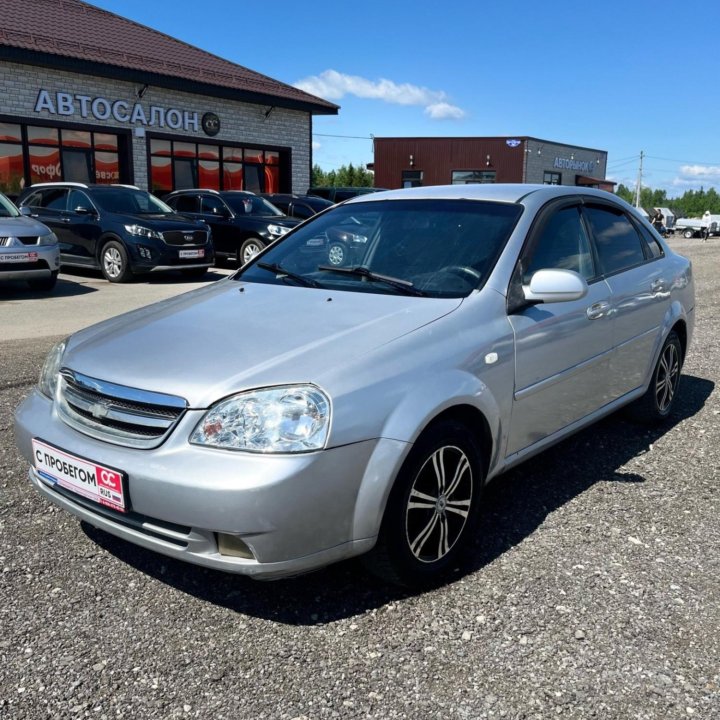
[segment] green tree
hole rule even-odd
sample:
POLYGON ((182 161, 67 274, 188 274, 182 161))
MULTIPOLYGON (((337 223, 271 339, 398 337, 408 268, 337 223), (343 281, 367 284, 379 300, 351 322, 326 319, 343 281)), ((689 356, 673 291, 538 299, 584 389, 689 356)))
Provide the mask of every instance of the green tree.
POLYGON ((321 169, 317 164, 313 165, 311 176, 313 186, 364 187, 372 187, 374 182, 374 174, 360 167, 355 167, 352 163, 346 166, 344 165, 337 169, 326 172, 321 169))

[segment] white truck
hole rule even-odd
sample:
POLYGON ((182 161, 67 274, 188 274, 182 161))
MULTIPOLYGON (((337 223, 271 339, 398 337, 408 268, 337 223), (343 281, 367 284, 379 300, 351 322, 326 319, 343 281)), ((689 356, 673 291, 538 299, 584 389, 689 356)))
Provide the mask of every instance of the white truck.
POLYGON ((686 238, 690 238, 698 236, 709 236, 718 234, 720 231, 720 215, 713 215, 707 210, 701 218, 680 218, 675 220, 675 232, 679 232, 686 238))

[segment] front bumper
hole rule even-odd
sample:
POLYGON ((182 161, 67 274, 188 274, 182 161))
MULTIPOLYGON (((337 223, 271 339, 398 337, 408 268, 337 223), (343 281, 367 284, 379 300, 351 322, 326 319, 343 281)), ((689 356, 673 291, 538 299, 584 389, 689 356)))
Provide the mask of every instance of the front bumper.
POLYGON ((36 255, 36 259, 30 262, 16 263, 0 262, 0 280, 24 280, 49 278, 53 272, 58 272, 60 265, 59 245, 29 245, 20 247, 2 247, 2 254, 25 254, 32 253, 36 255))
POLYGON ((390 485, 408 449, 405 443, 384 439, 361 442, 314 453, 291 455, 259 455, 192 446, 186 441, 204 411, 188 411, 170 437, 160 448, 143 450, 117 446, 88 437, 69 427, 58 417, 51 401, 34 390, 15 412, 16 441, 23 456, 32 464, 32 438, 39 438, 67 452, 127 472, 130 512, 110 510, 53 485, 30 468, 30 481, 47 499, 100 529, 157 552, 208 567, 268 579, 299 574, 366 551, 373 547, 390 485), (235 535, 252 550, 252 560, 219 553, 217 533, 235 535))

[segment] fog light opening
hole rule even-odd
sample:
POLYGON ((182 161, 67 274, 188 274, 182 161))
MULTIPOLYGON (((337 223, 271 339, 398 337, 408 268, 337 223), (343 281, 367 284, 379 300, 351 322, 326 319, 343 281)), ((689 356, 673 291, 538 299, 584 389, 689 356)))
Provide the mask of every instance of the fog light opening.
POLYGON ((223 533, 217 533, 217 538, 218 550, 221 555, 236 557, 253 560, 255 559, 254 555, 246 543, 241 539, 235 535, 223 533))

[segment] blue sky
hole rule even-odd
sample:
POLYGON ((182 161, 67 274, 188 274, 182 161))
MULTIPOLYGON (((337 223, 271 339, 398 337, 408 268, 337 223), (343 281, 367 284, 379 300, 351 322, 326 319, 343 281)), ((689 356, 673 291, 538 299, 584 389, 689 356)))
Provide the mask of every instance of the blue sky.
POLYGON ((314 160, 326 171, 351 162, 360 166, 372 161, 372 136, 530 136, 608 151, 608 178, 635 187, 641 150, 645 153, 643 185, 666 190, 671 198, 691 189, 720 187, 720 63, 717 52, 720 3, 694 0, 670 4, 637 0, 594 2, 562 0, 485 2, 481 0, 416 0, 336 2, 244 2, 223 0, 205 5, 194 0, 93 0, 93 4, 164 32, 241 65, 323 96, 341 106, 339 116, 317 116, 314 121, 314 160))

